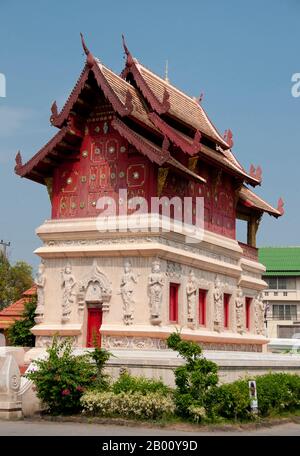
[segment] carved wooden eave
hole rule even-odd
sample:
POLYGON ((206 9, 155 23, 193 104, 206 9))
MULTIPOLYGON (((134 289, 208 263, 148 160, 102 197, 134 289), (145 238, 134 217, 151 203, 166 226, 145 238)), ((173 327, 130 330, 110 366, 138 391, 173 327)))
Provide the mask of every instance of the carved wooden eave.
POLYGON ((136 132, 135 132, 119 119, 113 119, 111 124, 114 129, 141 153, 149 158, 153 162, 154 162, 160 166, 166 162, 170 158, 170 154, 168 150, 164 150, 160 148, 153 143, 136 132))
POLYGON ((169 147, 169 143, 166 137, 164 139, 161 147, 158 146, 131 129, 123 122, 119 119, 114 119, 112 122, 112 127, 119 132, 119 134, 123 137, 141 153, 160 166, 164 164, 168 164, 178 172, 185 175, 191 177, 195 180, 202 183, 207 181, 202 177, 190 170, 185 166, 177 160, 172 157, 168 149, 169 147))
POLYGON ((243 185, 239 191, 239 203, 245 210, 249 209, 253 211, 262 213, 265 212, 272 216, 278 218, 284 214, 283 204, 284 206, 283 200, 280 198, 278 202, 278 206, 277 209, 272 206, 257 195, 248 188, 243 185))
POLYGON ((166 162, 170 165, 175 169, 183 174, 188 176, 192 178, 197 182, 201 183, 205 183, 207 182, 206 179, 196 173, 192 171, 177 160, 172 157, 166 162))
POLYGON ((160 167, 158 170, 157 189, 157 194, 160 198, 161 195, 166 182, 167 177, 169 172, 169 168, 167 167, 160 167))
POLYGON ((200 142, 201 138, 201 134, 199 130, 196 131, 194 138, 190 138, 183 134, 177 131, 158 116, 156 113, 152 112, 153 113, 149 113, 149 117, 153 124, 177 146, 183 151, 190 155, 195 155, 201 150, 201 146, 200 142))
POLYGON ((51 124, 59 128, 67 121, 75 103, 79 102, 81 93, 85 87, 90 73, 91 71, 93 73, 98 85, 117 113, 123 117, 131 114, 133 109, 132 100, 131 87, 128 83, 128 88, 126 95, 125 103, 122 103, 105 77, 102 70, 104 66, 96 58, 92 67, 90 67, 86 64, 82 73, 68 99, 60 113, 57 112, 56 102, 54 102, 51 109, 52 113, 50 118, 51 124))
POLYGON ((79 151, 79 146, 80 146, 82 137, 75 135, 69 126, 65 126, 41 149, 26 163, 22 164, 20 153, 17 154, 16 159, 15 173, 20 176, 29 178, 39 183, 46 185, 45 177, 48 177, 46 170, 52 168, 48 164, 53 162, 53 168, 57 163, 57 159, 62 158, 63 159, 68 158, 68 154, 73 153, 75 149, 79 151), (68 139, 73 142, 70 152, 64 145, 63 149, 67 152, 59 154, 56 149, 61 144, 68 141, 68 139), (40 169, 44 166, 45 172, 40 169))
POLYGON ((234 161, 229 159, 227 155, 221 154, 207 146, 202 143, 200 152, 198 156, 202 158, 206 161, 221 168, 227 172, 227 173, 232 175, 253 186, 259 185, 261 182, 252 176, 251 176, 240 166, 234 161))

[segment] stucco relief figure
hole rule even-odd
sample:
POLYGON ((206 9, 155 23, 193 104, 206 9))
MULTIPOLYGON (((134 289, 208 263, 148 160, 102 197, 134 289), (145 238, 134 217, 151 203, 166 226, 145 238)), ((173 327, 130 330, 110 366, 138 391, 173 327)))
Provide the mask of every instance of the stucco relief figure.
POLYGON ((265 335, 264 314, 265 307, 264 305, 262 293, 259 293, 256 298, 254 302, 255 323, 255 329, 257 334, 261 335, 265 335))
POLYGON ((35 313, 35 321, 36 323, 40 323, 43 321, 44 317, 44 289, 46 281, 45 272, 45 266, 43 262, 39 265, 37 276, 36 274, 36 276, 35 283, 37 287, 37 305, 35 313))
POLYGON ((121 279, 120 289, 120 293, 123 301, 123 308, 124 312, 123 319, 125 324, 128 325, 132 324, 133 320, 133 316, 134 306, 135 302, 133 297, 134 289, 134 284, 137 284, 137 275, 133 273, 131 263, 127 260, 124 265, 124 273, 121 279))
POLYGON ((215 278, 213 297, 214 297, 214 330, 220 332, 222 328, 223 324, 223 294, 221 288, 221 283, 218 277, 215 278))
POLYGON ((164 276, 161 270, 160 262, 156 259, 152 264, 152 271, 149 276, 148 280, 148 284, 150 303, 151 323, 155 325, 161 323, 161 311, 162 297, 164 282, 164 276))
POLYGON ((62 280, 61 284, 63 288, 62 312, 62 321, 65 322, 69 320, 73 304, 75 300, 75 292, 74 288, 76 284, 75 276, 72 273, 72 269, 69 264, 61 271, 61 280, 62 280))
POLYGON ((194 271, 190 271, 189 276, 186 287, 187 303, 188 320, 188 324, 192 326, 194 324, 195 318, 196 301, 197 293, 197 281, 195 277, 194 271))
POLYGON ((244 306, 244 302, 242 288, 238 287, 235 300, 236 318, 236 324, 237 330, 241 335, 244 331, 244 321, 245 317, 244 306))

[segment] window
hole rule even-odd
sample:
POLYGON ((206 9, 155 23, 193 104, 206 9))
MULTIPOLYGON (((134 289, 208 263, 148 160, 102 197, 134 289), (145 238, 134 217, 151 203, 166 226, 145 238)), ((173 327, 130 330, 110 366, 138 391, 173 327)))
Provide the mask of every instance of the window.
POLYGON ((207 290, 201 290, 200 288, 199 293, 199 325, 201 325, 205 326, 206 324, 206 302, 207 290))
POLYGON ((298 345, 300 333, 300 329, 299 326, 292 326, 288 325, 284 326, 278 325, 277 330, 277 337, 280 338, 293 338, 293 336, 297 335, 297 337, 295 339, 295 345, 298 345))
POLYGON ((295 277, 289 277, 283 276, 285 277, 264 277, 264 279, 268 284, 268 288, 272 290, 295 290, 296 288, 296 282, 295 277))
POLYGON ((170 282, 169 295, 169 318, 170 322, 174 323, 178 323, 178 296, 179 284, 171 283, 170 282))
POLYGON ((279 290, 283 290, 287 289, 287 278, 285 277, 278 277, 278 288, 279 290))
POLYGON ((267 276, 266 281, 268 284, 269 289, 277 289, 277 277, 268 277, 267 276))
POLYGON ((295 304, 273 304, 273 318, 279 320, 297 320, 297 305, 295 304))
POLYGON ((250 314, 251 308, 251 306, 252 298, 246 297, 245 306, 246 304, 246 330, 250 330, 250 318, 251 312, 250 314))
POLYGON ((229 307, 230 299, 231 295, 227 294, 224 294, 223 300, 224 312, 224 327, 225 329, 229 328, 229 307))

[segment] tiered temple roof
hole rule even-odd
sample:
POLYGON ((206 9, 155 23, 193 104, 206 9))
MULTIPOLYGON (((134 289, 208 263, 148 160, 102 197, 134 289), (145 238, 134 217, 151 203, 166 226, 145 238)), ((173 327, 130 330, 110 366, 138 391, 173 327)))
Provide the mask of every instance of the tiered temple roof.
POLYGON ((192 98, 158 76, 141 64, 132 56, 123 40, 126 57, 126 64, 120 76, 105 66, 88 50, 82 36, 82 42, 87 60, 82 72, 68 99, 59 113, 55 101, 52 107, 51 123, 59 129, 58 133, 24 165, 19 152, 16 158, 16 174, 46 185, 47 181, 57 164, 64 160, 74 160, 74 154, 79 152, 84 133, 84 120, 93 110, 100 101, 110 105, 115 113, 111 126, 141 153, 145 155, 153 162, 160 166, 165 165, 172 167, 195 181, 205 182, 204 178, 196 173, 194 167, 188 166, 189 159, 200 159, 225 171, 236 178, 238 191, 238 204, 242 208, 260 213, 266 212, 273 216, 278 217, 283 214, 283 203, 280 199, 277 209, 264 201, 250 190, 246 185, 256 186, 261 184, 261 170, 252 166, 249 173, 245 170, 235 157, 232 151, 233 142, 230 129, 222 136, 210 120, 199 101, 192 98), (175 153, 178 148, 187 156, 186 162, 179 161, 175 153))

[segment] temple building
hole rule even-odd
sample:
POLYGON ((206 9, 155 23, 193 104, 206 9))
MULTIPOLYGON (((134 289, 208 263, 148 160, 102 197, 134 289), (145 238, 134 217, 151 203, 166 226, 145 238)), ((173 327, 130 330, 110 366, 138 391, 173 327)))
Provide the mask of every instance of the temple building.
POLYGON ((36 337, 36 347, 45 348, 56 333, 59 337, 72 336, 77 347, 91 347, 97 339, 101 346, 109 349, 152 350, 163 351, 166 347, 166 338, 177 328, 184 338, 197 341, 207 349, 261 352, 266 342, 264 327, 262 291, 267 285, 262 278, 265 268, 257 259, 256 234, 262 214, 267 213, 277 218, 283 214, 283 200, 276 209, 258 197, 251 188, 261 185, 261 168, 252 166, 248 173, 232 153, 233 142, 231 129, 221 135, 212 123, 201 105, 201 100, 190 97, 148 69, 132 56, 123 38, 126 63, 121 75, 115 74, 89 51, 82 36, 82 43, 87 59, 81 74, 63 108, 59 111, 55 102, 52 107, 51 124, 58 129, 54 137, 24 165, 19 152, 16 158, 15 173, 47 187, 52 207, 51 217, 36 230, 43 244, 35 252, 42 259, 36 281, 38 297, 36 324, 32 330, 36 337), (236 240, 236 219, 244 220, 248 227, 247 243, 242 244, 236 240), (189 223, 180 223, 184 213, 189 223), (197 236, 189 227, 199 227, 197 236))

